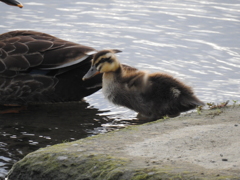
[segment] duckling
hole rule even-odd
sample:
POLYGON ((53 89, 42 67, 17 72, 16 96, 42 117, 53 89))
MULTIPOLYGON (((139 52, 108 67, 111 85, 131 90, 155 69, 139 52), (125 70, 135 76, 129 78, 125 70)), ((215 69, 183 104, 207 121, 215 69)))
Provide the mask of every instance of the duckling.
POLYGON ((192 89, 178 80, 169 75, 161 73, 148 73, 120 63, 115 54, 122 51, 116 50, 102 50, 95 54, 93 58, 91 67, 87 73, 82 79, 85 80, 94 76, 100 73, 103 73, 103 88, 102 90, 105 97, 114 104, 126 107, 139 113, 139 117, 145 119, 154 120, 159 119, 165 116, 173 117, 177 116, 182 112, 190 110, 205 104, 195 96, 192 89))
POLYGON ((84 97, 89 95, 101 89, 102 83, 102 76, 97 76, 93 79, 89 81, 82 81, 82 77, 86 74, 91 65, 91 60, 93 56, 97 52, 94 48, 64 40, 58 38, 44 33, 32 31, 12 31, 0 35, 0 105, 27 105, 31 103, 65 102, 70 101, 79 101, 84 97))
POLYGON ((19 1, 15 0, 0 0, 0 1, 12 6, 16 6, 20 8, 24 7, 23 6, 19 1))

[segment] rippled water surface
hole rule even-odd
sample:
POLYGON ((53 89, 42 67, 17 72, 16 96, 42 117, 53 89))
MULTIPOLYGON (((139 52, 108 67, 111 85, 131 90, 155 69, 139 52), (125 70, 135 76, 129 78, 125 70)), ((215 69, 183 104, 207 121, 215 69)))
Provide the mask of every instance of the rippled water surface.
MULTIPOLYGON (((48 0, 34 1, 20 0, 24 5, 23 10, 0 3, 0 33, 15 30, 25 30, 29 29, 44 32, 71 41, 90 46, 97 49, 115 48, 124 51, 118 55, 121 62, 151 72, 166 72, 180 79, 193 87, 198 97, 205 102, 221 102, 227 100, 240 100, 240 0, 206 0, 164 0, 152 0, 148 1, 138 0, 112 0, 68 1, 48 0)), ((114 106, 105 100, 100 91, 86 98, 86 102, 69 104, 58 107, 52 106, 48 109, 34 107, 29 111, 19 115, 0 115, 0 177, 4 176, 14 161, 18 160, 28 153, 42 147, 65 141, 69 141, 106 131, 105 127, 114 126, 124 126, 123 120, 132 120, 136 114, 128 109, 114 106)))

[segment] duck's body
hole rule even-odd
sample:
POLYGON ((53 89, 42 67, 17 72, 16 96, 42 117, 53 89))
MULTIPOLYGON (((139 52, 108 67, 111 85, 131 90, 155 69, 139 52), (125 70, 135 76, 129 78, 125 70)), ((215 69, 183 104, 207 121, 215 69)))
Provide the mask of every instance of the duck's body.
POLYGON ((92 80, 84 82, 82 80, 83 76, 91 66, 91 60, 93 56, 97 51, 93 48, 60 39, 50 35, 33 31, 13 31, 0 35, 0 104, 12 104, 25 105, 34 102, 55 102, 78 101, 87 96, 95 92, 101 88, 101 75, 92 80))
POLYGON ((24 7, 23 6, 19 1, 15 0, 0 0, 0 1, 12 6, 16 6, 20 8, 24 7))
POLYGON ((167 115, 171 117, 177 116, 182 112, 190 110, 196 108, 197 106, 204 105, 194 94, 191 88, 187 86, 178 80, 169 75, 160 73, 156 73, 150 74, 128 66, 120 64, 116 58, 113 51, 101 51, 95 55, 93 60, 92 67, 88 73, 83 78, 87 78, 91 77, 91 69, 96 68, 98 72, 103 72, 103 93, 106 98, 114 104, 123 106, 133 110, 140 113, 141 117, 146 117, 150 119, 158 119, 163 117, 167 115))

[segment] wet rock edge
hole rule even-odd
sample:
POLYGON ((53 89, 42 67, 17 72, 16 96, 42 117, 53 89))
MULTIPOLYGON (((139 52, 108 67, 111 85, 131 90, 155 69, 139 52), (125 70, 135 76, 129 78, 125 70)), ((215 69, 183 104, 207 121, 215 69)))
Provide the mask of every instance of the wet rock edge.
POLYGON ((87 138, 69 143, 60 144, 38 150, 26 156, 20 161, 15 164, 8 174, 8 180, 29 180, 31 179, 38 180, 42 179, 47 180, 60 180, 73 179, 77 180, 88 179, 112 179, 116 180, 127 179, 204 179, 225 179, 236 180, 240 178, 240 174, 228 173, 227 172, 219 174, 215 171, 210 172, 202 170, 198 171, 194 168, 192 169, 187 166, 186 167, 172 164, 164 164, 158 165, 153 163, 151 165, 135 161, 131 158, 127 156, 121 157, 118 152, 121 151, 121 142, 118 147, 112 147, 109 151, 100 146, 106 140, 109 144, 109 141, 116 141, 121 138, 121 134, 127 134, 132 135, 139 132, 144 126, 155 125, 159 126, 166 121, 182 121, 190 118, 192 121, 202 119, 212 119, 227 112, 231 114, 240 110, 240 106, 229 106, 219 110, 205 110, 200 114, 196 113, 172 119, 161 120, 149 123, 143 125, 133 126, 114 132, 87 138), (115 136, 119 136, 116 139, 115 136))

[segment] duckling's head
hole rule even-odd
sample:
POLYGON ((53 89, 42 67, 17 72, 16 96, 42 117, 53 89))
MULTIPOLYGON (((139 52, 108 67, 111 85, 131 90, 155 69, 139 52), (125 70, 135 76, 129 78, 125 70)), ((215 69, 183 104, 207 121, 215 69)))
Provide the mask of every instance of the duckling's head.
POLYGON ((117 58, 115 54, 121 52, 120 50, 115 50, 116 49, 112 50, 104 50, 100 51, 94 55, 93 60, 92 58, 92 63, 91 67, 88 72, 87 72, 83 78, 83 80, 89 79, 90 78, 100 73, 113 72, 117 70, 120 66, 120 63, 117 58))

